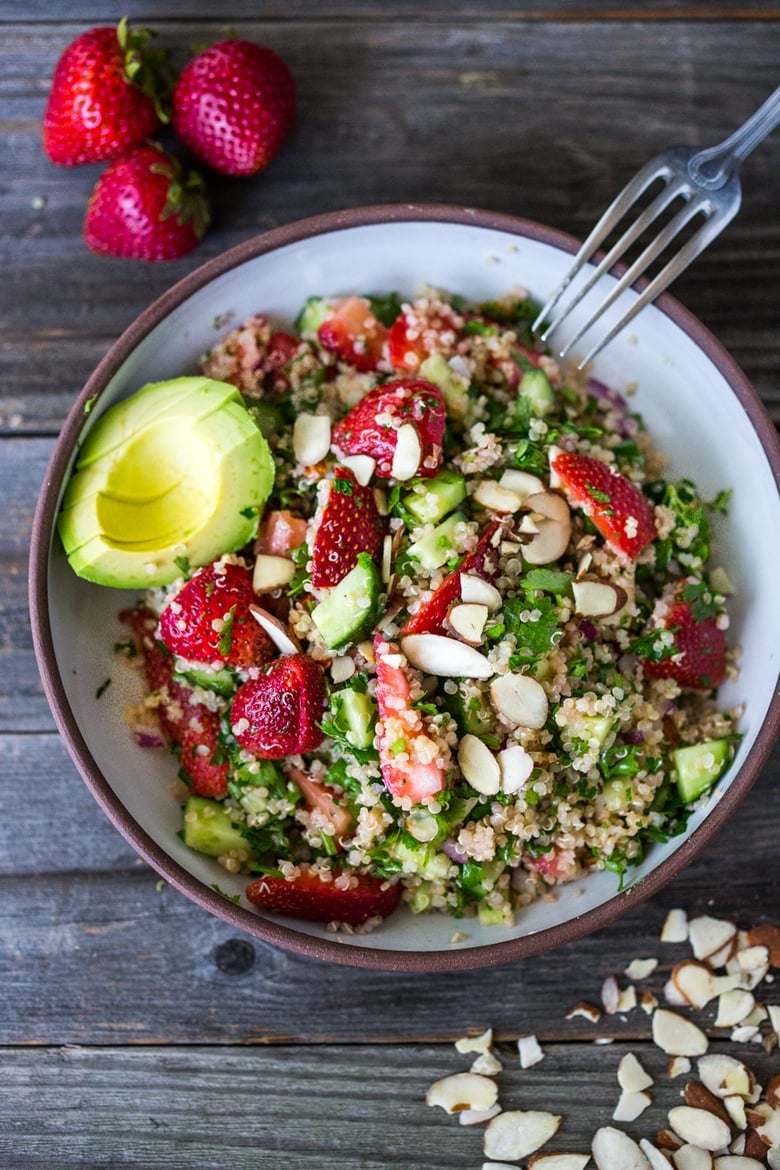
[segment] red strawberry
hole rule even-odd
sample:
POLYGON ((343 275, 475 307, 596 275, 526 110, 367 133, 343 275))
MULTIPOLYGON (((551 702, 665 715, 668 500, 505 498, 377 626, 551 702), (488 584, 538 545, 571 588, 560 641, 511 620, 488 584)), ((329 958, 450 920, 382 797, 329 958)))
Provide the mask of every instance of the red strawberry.
POLYGON ((242 684, 234 696, 232 708, 233 735, 241 745, 261 758, 279 759, 286 756, 316 749, 322 741, 323 734, 318 725, 323 717, 326 701, 322 669, 314 660, 304 653, 278 658, 265 673, 242 684))
POLYGON ((429 759, 431 744, 421 713, 412 706, 408 680, 401 667, 394 664, 392 658, 399 653, 397 646, 385 642, 380 634, 375 634, 374 645, 377 677, 376 694, 379 713, 378 740, 381 774, 386 787, 393 796, 410 799, 414 803, 419 803, 427 797, 434 796, 445 788, 447 781, 445 769, 436 762, 436 758, 429 759))
POLYGON ((342 850, 341 839, 347 836, 354 822, 354 817, 345 803, 340 803, 339 798, 333 788, 307 774, 301 769, 291 765, 286 770, 301 791, 304 802, 310 811, 317 815, 312 824, 322 825, 330 835, 331 841, 336 850, 342 850))
POLYGON ((700 621, 694 621, 690 604, 686 601, 679 601, 672 604, 665 615, 664 628, 669 629, 677 627, 674 636, 675 655, 658 662, 643 659, 643 665, 647 674, 656 678, 672 678, 685 687, 706 690, 717 688, 725 678, 726 664, 726 645, 725 634, 718 626, 715 617, 708 617, 700 621))
POLYGON ((376 475, 383 478, 391 478, 398 431, 405 422, 413 424, 419 435, 421 454, 416 476, 433 477, 441 465, 446 413, 445 403, 440 388, 423 379, 403 378, 384 383, 368 393, 332 430, 332 445, 341 457, 360 454, 370 456, 376 460, 376 475))
POLYGON ((416 372, 426 357, 437 351, 447 358, 454 353, 457 342, 460 338, 463 322, 453 308, 444 302, 433 301, 414 306, 406 305, 391 327, 388 346, 389 361, 397 371, 416 372))
POLYGON ((279 556, 285 556, 305 542, 308 529, 307 521, 294 515, 287 510, 272 510, 265 513, 255 544, 255 552, 279 556))
POLYGON ((384 523, 378 512, 372 488, 359 485, 350 469, 338 467, 333 479, 324 483, 325 500, 316 523, 311 557, 312 565, 312 583, 316 588, 336 586, 357 562, 358 553, 368 553, 375 561, 379 559, 383 543, 384 523))
POLYGON ((173 743, 181 743, 193 716, 198 716, 207 709, 192 703, 189 689, 172 679, 174 658, 156 636, 158 621, 154 613, 142 606, 120 613, 120 620, 130 628, 136 648, 142 656, 144 675, 149 692, 157 693, 161 700, 154 709, 164 732, 173 743))
POLYGON ((389 331, 375 316, 367 299, 355 296, 351 296, 338 301, 332 312, 320 326, 317 336, 323 348, 337 355, 339 359, 352 365, 358 370, 363 372, 375 370, 383 355, 389 331))
POLYGON ((461 599, 461 574, 471 574, 492 582, 498 573, 499 559, 496 546, 500 539, 503 525, 498 521, 492 521, 487 525, 474 548, 466 556, 457 571, 447 576, 442 584, 414 615, 410 617, 404 628, 404 634, 421 633, 447 633, 446 618, 450 607, 461 599))
POLYGON ((271 910, 297 918, 323 922, 335 921, 358 927, 374 916, 386 917, 396 909, 401 896, 401 886, 368 874, 348 870, 351 886, 345 890, 334 884, 340 873, 334 870, 331 880, 323 881, 316 872, 303 869, 291 880, 280 876, 264 875, 246 887, 246 897, 261 910, 271 910))
POLYGON ((200 569, 182 586, 160 615, 159 637, 169 651, 185 660, 243 668, 271 661, 278 654, 269 637, 251 615, 248 607, 258 600, 252 587, 252 572, 232 562, 217 562, 200 569))
POLYGON ((220 720, 216 713, 204 708, 188 724, 183 733, 181 741, 180 766, 187 776, 196 795, 220 800, 227 795, 227 784, 229 776, 228 763, 219 759, 219 740, 220 720))
POLYGON ((124 17, 117 27, 97 27, 84 32, 63 52, 56 65, 43 122, 43 142, 46 153, 53 162, 67 166, 114 159, 153 135, 159 125, 160 111, 154 92, 164 84, 161 74, 164 53, 150 54, 144 50, 144 42, 154 34, 148 29, 130 31, 124 17))
POLYGON ((153 143, 135 149, 109 165, 94 188, 87 209, 84 234, 87 246, 98 254, 151 261, 170 260, 184 255, 196 247, 206 228, 209 218, 208 206, 202 191, 202 180, 193 172, 183 179, 179 164, 153 143))
POLYGON ((174 88, 172 121, 174 130, 193 153, 216 171, 230 175, 250 175, 266 167, 279 150, 294 121, 296 109, 296 89, 294 80, 285 62, 269 48, 243 40, 233 39, 217 43, 201 52, 185 66, 174 88))
POLYGON ((592 521, 622 561, 627 562, 635 559, 644 548, 655 539, 656 533, 653 507, 637 485, 599 459, 577 453, 559 452, 551 462, 552 470, 559 477, 565 491, 592 521))

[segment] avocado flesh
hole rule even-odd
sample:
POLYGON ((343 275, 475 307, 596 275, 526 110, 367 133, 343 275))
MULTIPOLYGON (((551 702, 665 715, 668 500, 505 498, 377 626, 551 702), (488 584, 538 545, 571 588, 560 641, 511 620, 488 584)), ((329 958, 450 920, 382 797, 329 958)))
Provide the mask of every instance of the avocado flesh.
POLYGON ((137 395, 151 405, 151 416, 139 415, 135 396, 127 401, 134 430, 114 407, 99 422, 84 466, 80 460, 66 490, 58 525, 62 542, 74 571, 85 579, 119 588, 140 588, 168 584, 181 575, 181 559, 186 558, 193 567, 208 563, 221 554, 238 550, 254 537, 263 506, 273 486, 274 468, 267 444, 235 388, 203 379, 176 379, 176 383, 196 383, 192 412, 185 392, 166 396, 167 384, 154 384, 166 403, 163 411, 147 386, 137 395), (204 381, 211 387, 212 412, 205 410, 204 381), (103 422, 111 430, 107 438, 98 433, 103 422), (114 443, 117 426, 123 439, 114 443))

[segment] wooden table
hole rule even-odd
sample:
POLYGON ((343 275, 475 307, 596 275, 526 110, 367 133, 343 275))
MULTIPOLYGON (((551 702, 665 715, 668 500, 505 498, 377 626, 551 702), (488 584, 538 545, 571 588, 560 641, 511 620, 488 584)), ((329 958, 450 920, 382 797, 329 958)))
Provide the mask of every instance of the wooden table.
MULTIPOLYGON (((267 172, 248 180, 214 181, 215 227, 197 252, 177 263, 153 266, 97 258, 80 241, 85 203, 100 168, 59 169, 42 155, 40 125, 50 76, 59 53, 84 27, 116 20, 115 6, 98 0, 70 0, 66 22, 41 0, 0 0, 0 396, 0 481, 3 503, 0 600, 2 812, 0 819, 0 1167, 4 1170, 112 1166, 240 1169, 477 1167, 481 1164, 481 1134, 422 1104, 425 1090, 435 1078, 468 1066, 451 1041, 493 1026, 507 1067, 500 1077, 504 1105, 552 1109, 566 1116, 558 1148, 583 1149, 614 1108, 618 1056, 632 1047, 657 1077, 654 1106, 629 1131, 651 1136, 679 1095, 640 1009, 593 1024, 563 1018, 574 1000, 598 998, 602 980, 637 956, 660 955, 663 965, 647 982, 657 993, 684 948, 660 948, 658 932, 669 907, 733 917, 744 927, 779 910, 780 755, 776 754, 732 823, 683 875, 655 899, 592 938, 512 966, 463 974, 408 976, 321 965, 243 939, 162 883, 130 850, 89 796, 59 741, 39 683, 28 628, 25 570, 33 508, 53 440, 79 388, 104 351, 145 305, 198 263, 266 228, 312 213, 373 202, 444 201, 518 213, 582 235, 637 166, 668 145, 714 143, 751 112, 779 82, 780 8, 769 0, 744 5, 662 0, 644 4, 547 0, 457 0, 422 7, 411 0, 333 0, 257 3, 235 0, 217 20, 198 0, 124 3, 121 10, 157 26, 164 42, 183 46, 220 38, 225 24, 280 51, 299 80, 300 116, 288 144, 267 172), (537 1034, 547 1055, 532 1071, 519 1068, 514 1040, 528 1031, 537 1034)), ((732 351, 779 422, 780 133, 744 166, 744 209, 736 221, 674 290, 732 351)), ((754 1047, 754 1062, 766 1073, 772 1060, 754 1047)))

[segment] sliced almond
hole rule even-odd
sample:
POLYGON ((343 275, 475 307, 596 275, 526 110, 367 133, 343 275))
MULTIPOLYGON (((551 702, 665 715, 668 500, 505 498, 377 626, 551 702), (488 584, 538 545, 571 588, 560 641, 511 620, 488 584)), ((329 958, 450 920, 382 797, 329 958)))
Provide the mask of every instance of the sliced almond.
POLYGON ((533 773, 534 767, 534 760, 522 745, 513 745, 498 752, 497 757, 501 775, 500 790, 507 794, 513 794, 521 790, 533 773))
POLYGON ((598 1129, 592 1139, 592 1156, 598 1170, 652 1170, 650 1163, 636 1142, 621 1130, 610 1126, 605 1126, 598 1129))
POLYGON ((671 1132, 671 1130, 665 1128, 657 1131, 656 1138, 656 1143, 660 1148, 674 1152, 679 1149, 684 1144, 679 1137, 671 1132))
POLYGON ((652 1097, 644 1091, 628 1091, 624 1090, 621 1094, 616 1107, 612 1115, 613 1120, 624 1122, 631 1122, 641 1115, 652 1103, 652 1097))
POLYGON ((771 1114, 766 1120, 763 1125, 756 1127, 756 1132, 767 1146, 780 1146, 780 1108, 773 1110, 771 1114))
POLYGON ((780 927, 769 923, 763 923, 750 929, 747 933, 747 941, 749 945, 763 945, 767 947, 770 964, 774 967, 780 967, 780 927))
POLYGON ((484 1052, 479 1054, 473 1062, 469 1070, 470 1072, 488 1076, 493 1076, 502 1071, 503 1066, 499 1060, 494 1056, 492 1052, 484 1052))
POLYGON ((713 1166, 713 1170, 763 1170, 764 1162, 754 1158, 742 1155, 729 1154, 727 1155, 722 1155, 714 1159, 713 1166))
POLYGON ((500 609, 502 604, 502 596, 493 584, 474 574, 460 574, 460 592, 461 600, 465 603, 473 603, 486 606, 491 611, 500 609))
POLYGON ((497 713, 511 725, 538 729, 543 727, 547 718, 549 705, 546 693, 540 683, 530 675, 514 672, 510 672, 494 679, 490 686, 491 701, 497 713))
POLYGON ((577 1016, 581 1016, 593 1023, 597 1022, 601 1017, 601 1011, 596 1005, 581 1000, 566 1012, 565 1019, 569 1020, 577 1016))
POLYGON ((342 655, 334 658, 331 663, 330 670, 331 677, 334 683, 339 684, 344 682, 353 676, 356 670, 356 666, 354 660, 348 655, 342 655))
POLYGON ((713 975, 712 979, 715 995, 719 996, 725 992, 739 988, 742 984, 742 975, 738 974, 729 974, 725 975, 713 975))
POLYGON ((542 565, 555 562, 566 552, 571 535, 571 522, 562 523, 552 519, 540 519, 536 524, 537 532, 523 548, 523 554, 524 560, 533 565, 542 565))
POLYGON ((499 486, 516 494, 524 501, 527 497, 544 491, 544 484, 540 478, 523 470, 510 468, 503 471, 498 481, 499 486))
POLYGON ((636 1006, 637 1002, 636 991, 635 987, 631 983, 627 987, 620 991, 618 999, 617 1008, 617 1013, 624 1013, 633 1010, 636 1006))
POLYGON ((583 1170, 591 1160, 590 1154, 568 1153, 538 1153, 531 1156, 528 1161, 528 1170, 583 1170))
POLYGON ((722 1098, 729 1095, 738 1094, 747 1098, 750 1094, 753 1082, 752 1075, 744 1064, 734 1057, 719 1052, 701 1057, 696 1064, 700 1080, 715 1096, 722 1098))
POLYGON ((299 464, 308 467, 321 462, 329 453, 331 442, 331 419, 326 415, 317 415, 304 412, 298 414, 293 425, 292 444, 295 457, 299 464))
POLYGON ((700 1081, 690 1081, 685 1085, 684 1094, 685 1104, 694 1108, 704 1109, 718 1117, 726 1124, 730 1126, 731 1118, 721 1099, 704 1086, 700 1081))
POLYGON ((301 648, 300 643, 289 632, 282 622, 269 612, 254 604, 250 604, 249 610, 255 620, 268 635, 282 655, 291 655, 299 653, 301 648))
POLYGON ((771 1147, 767 1152, 767 1165, 770 1170, 780 1170, 780 1147, 771 1147))
POLYGON ((541 517, 552 519, 562 524, 570 524, 570 509, 565 499, 556 492, 547 491, 526 496, 524 505, 532 514, 536 513, 541 517))
POLYGON ((447 623, 453 634, 468 645, 477 646, 483 642, 483 634, 489 615, 489 610, 485 605, 477 603, 461 603, 452 606, 447 615, 447 623))
POLYGON ((713 973, 708 967, 701 963, 691 960, 687 960, 678 964, 673 968, 671 976, 672 982, 685 1000, 694 1007, 701 1009, 716 996, 713 973))
POLYGON ((665 985, 663 991, 665 1001, 672 1006, 682 1007, 686 1007, 690 1006, 688 999, 682 993, 672 979, 669 979, 665 985))
POLYGON ((411 634, 401 638, 401 649, 411 665, 429 674, 441 677, 490 678, 495 674, 494 668, 487 658, 474 648, 458 640, 441 635, 431 634, 411 634))
POLYGON ((735 1095, 723 1098, 723 1102, 730 1120, 739 1130, 743 1130, 747 1128, 747 1123, 744 1097, 735 1095))
POLYGON ((757 944, 742 948, 737 951, 736 958, 739 966, 743 971, 748 972, 767 968, 769 964, 769 952, 767 947, 761 944, 757 944))
POLYGON ((500 1114, 488 1123, 484 1138, 484 1151, 486 1156, 495 1159, 508 1159, 512 1161, 519 1161, 537 1150, 554 1136, 563 1118, 548 1112, 529 1110, 527 1111, 508 1111, 500 1114))
POLYGON ((614 975, 609 975, 605 979, 602 985, 601 992, 601 998, 604 1010, 609 1015, 617 1013, 620 996, 620 990, 616 979, 614 975))
POLYGON ((604 617, 609 616, 622 609, 627 600, 627 592, 619 586, 606 582, 588 578, 573 581, 571 586, 574 597, 575 607, 575 612, 582 616, 604 617))
POLYGON ((706 960, 711 967, 716 970, 725 967, 729 970, 729 965, 734 956, 736 947, 736 934, 730 939, 720 949, 712 953, 706 960))
POLYGON ((534 536, 538 534, 540 530, 537 522, 532 518, 530 514, 525 514, 515 528, 516 533, 524 535, 529 535, 534 536))
POLYGON ((707 1037, 693 1022, 676 1013, 660 1007, 655 1012, 652 1019, 652 1029, 654 1042, 668 1055, 689 1056, 695 1057, 704 1055, 708 1047, 707 1037))
MULTIPOLYGON (((764 1091, 764 1095, 767 1102, 773 1109, 780 1108, 780 1074, 776 1074, 768 1081, 764 1091)), ((777 1007, 780 1011, 780 1005, 772 1005, 777 1007)))
POLYGON ((686 1075, 691 1069, 691 1063, 689 1058, 685 1057, 673 1057, 668 1066, 668 1075, 671 1080, 681 1075, 686 1075))
POLYGON ((688 929, 687 916, 684 910, 677 908, 669 911, 663 925, 660 937, 661 942, 678 943, 687 941, 688 935, 688 929))
POLYGON ((628 1052, 622 1058, 617 1069, 617 1079, 621 1089, 627 1092, 640 1092, 653 1084, 653 1079, 642 1066, 635 1054, 628 1052))
POLYGON ((483 741, 473 734, 466 734, 461 738, 458 750, 458 762, 464 777, 472 788, 484 795, 494 795, 499 792, 501 776, 500 767, 497 759, 483 741))
POLYGON ((755 1005, 755 999, 749 991, 735 989, 723 993, 718 998, 718 1011, 715 1023, 715 1027, 734 1027, 740 1024, 750 1013, 755 1005))
POLYGON ((647 1158, 650 1164, 652 1170, 668 1170, 671 1164, 665 1154, 655 1147, 646 1139, 640 1139, 640 1148, 647 1158))
POLYGON ((652 1014, 658 1004, 658 998, 648 989, 646 989, 642 992, 640 1004, 642 1010, 648 1014, 652 1014))
POLYGON ((730 1035, 730 1039, 736 1043, 744 1044, 752 1042, 761 1043, 760 1031, 757 1025, 748 1025, 742 1024, 732 1028, 730 1035))
POLYGON ((694 1145, 686 1144, 672 1155, 674 1165, 677 1170, 712 1170, 713 1159, 710 1152, 694 1145))
POLYGON ((483 1124, 499 1114, 502 1110, 500 1105, 497 1103, 487 1110, 477 1110, 469 1109, 460 1111, 458 1115, 459 1123, 464 1126, 470 1126, 483 1124))
POLYGON ((688 924, 688 936, 695 958, 706 961, 736 939, 737 930, 735 925, 731 922, 704 915, 690 920, 688 924))
POLYGON ((473 494, 473 500, 488 510, 503 514, 513 514, 521 509, 523 505, 523 497, 519 494, 500 485, 497 481, 489 479, 482 479, 473 494))
MULTIPOLYGON (((368 486, 376 468, 376 460, 370 456, 366 455, 351 455, 347 456, 342 456, 340 460, 341 464, 353 472, 356 480, 361 486, 368 486)), ((381 511, 378 506, 379 514, 387 514, 381 511)))
POLYGON ((654 972, 658 965, 658 959, 654 958, 640 959, 638 958, 631 961, 624 971, 627 978, 634 980, 641 980, 647 977, 654 972))
POLYGON ((406 481, 414 477, 418 472, 422 458, 422 446, 417 428, 411 423, 402 423, 396 433, 396 445, 394 450, 391 468, 391 476, 398 481, 406 481))
POLYGON ((668 1115, 668 1122, 673 1131, 686 1143, 708 1151, 722 1150, 726 1147, 731 1137, 730 1126, 713 1114, 703 1109, 683 1105, 670 1108, 668 1115))
POLYGON ((492 1046, 493 1038, 493 1028, 489 1028, 477 1036, 471 1037, 467 1036, 456 1040, 454 1045, 457 1051, 464 1054, 473 1053, 481 1053, 488 1052, 492 1046))
POLYGON ((425 1100, 427 1105, 440 1107, 451 1114, 467 1109, 484 1111, 491 1109, 496 1102, 498 1090, 494 1081, 478 1074, 468 1073, 459 1073, 448 1076, 437 1081, 429 1088, 425 1100))
MULTIPOLYGON (((728 1148, 728 1153, 734 1155, 746 1155, 746 1136, 745 1132, 739 1132, 735 1138, 733 1138, 728 1148)), ((749 1154, 746 1156, 753 1156, 749 1154)))
POLYGON ((392 535, 388 534, 384 537, 381 566, 381 579, 386 585, 390 580, 392 571, 393 555, 393 539, 392 535))
POLYGON ((269 554, 260 554, 256 557, 253 572, 253 589, 256 594, 266 593, 289 584, 296 572, 296 566, 290 558, 269 554))
POLYGON ((540 1062, 544 1057, 544 1053, 535 1035, 527 1035, 519 1038, 517 1043, 521 1069, 526 1069, 540 1062))

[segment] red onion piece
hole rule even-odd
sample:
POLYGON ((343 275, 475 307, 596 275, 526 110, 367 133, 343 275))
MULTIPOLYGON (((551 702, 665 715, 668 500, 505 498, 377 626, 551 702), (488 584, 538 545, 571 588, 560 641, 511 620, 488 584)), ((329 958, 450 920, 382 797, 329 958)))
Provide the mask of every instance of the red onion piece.
POLYGON ((586 639, 591 640, 595 640, 598 636, 598 631, 595 625, 587 619, 582 618, 579 623, 579 629, 586 639))
POLYGON ((136 743, 142 748, 163 749, 167 747, 166 741, 161 732, 151 728, 145 727, 133 728, 133 737, 136 743))
POLYGON ((458 846, 454 840, 448 839, 443 842, 440 849, 452 860, 458 864, 464 864, 467 860, 467 856, 458 846))

